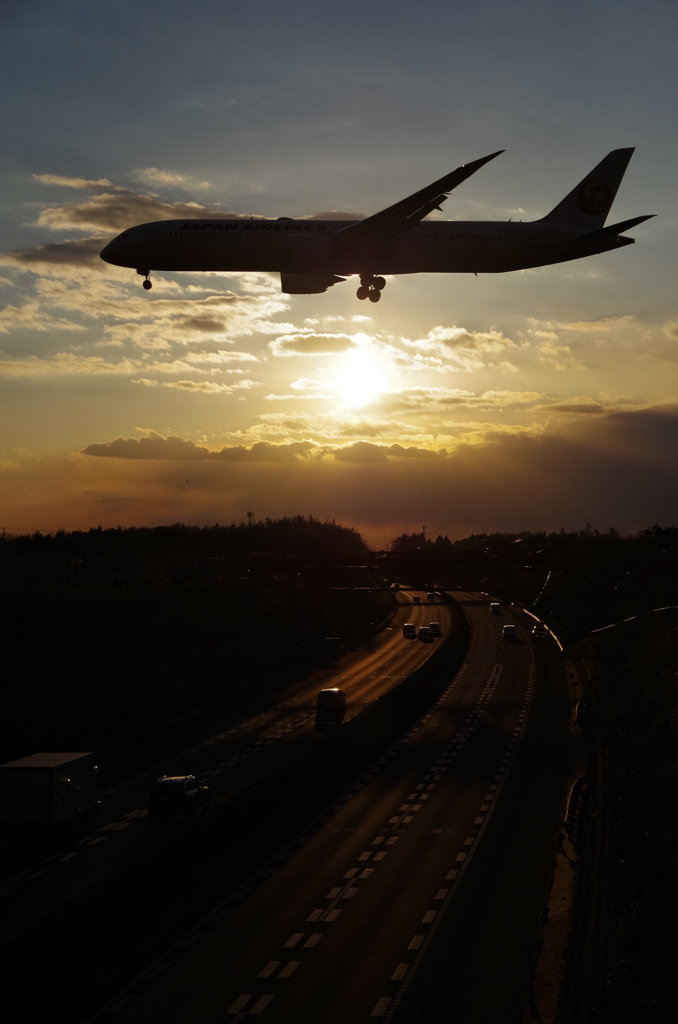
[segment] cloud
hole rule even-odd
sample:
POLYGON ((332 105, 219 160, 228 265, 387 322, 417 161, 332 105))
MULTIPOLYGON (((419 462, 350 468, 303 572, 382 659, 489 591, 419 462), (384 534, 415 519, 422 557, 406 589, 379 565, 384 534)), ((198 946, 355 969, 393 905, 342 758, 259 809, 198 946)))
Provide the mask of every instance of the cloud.
POLYGON ((103 188, 119 189, 109 179, 103 178, 93 180, 79 177, 76 178, 51 174, 33 174, 34 179, 44 184, 70 188, 78 190, 99 190, 103 188))
POLYGON ((158 387, 171 388, 201 394, 229 394, 243 390, 251 390, 262 386, 261 383, 246 379, 230 384, 211 381, 195 381, 189 380, 167 381, 159 381, 146 378, 132 379, 132 383, 150 387, 158 387))
POLYGON ((262 441, 254 444, 250 447, 241 446, 225 447, 217 451, 212 450, 176 436, 163 437, 152 432, 140 438, 118 438, 111 442, 93 443, 86 446, 81 453, 85 455, 121 459, 144 460, 148 459, 166 461, 188 460, 193 461, 199 460, 268 462, 292 461, 299 456, 303 456, 315 446, 310 442, 306 441, 277 444, 262 441))
POLYGON ((133 173, 133 177, 146 182, 164 187, 177 186, 181 186, 200 189, 202 190, 211 188, 210 183, 205 181, 198 181, 188 176, 178 173, 166 171, 155 167, 137 169, 133 173))
POLYGON ((459 326, 439 326, 432 328, 424 337, 413 339, 405 337, 400 340, 405 351, 396 355, 396 361, 407 369, 432 370, 439 373, 458 372, 470 373, 490 367, 508 372, 516 371, 514 366, 506 357, 497 363, 497 356, 518 353, 519 345, 496 329, 474 333, 459 326))
POLYGON ((338 461, 367 463, 382 462, 386 461, 387 457, 387 450, 382 446, 363 441, 360 441, 343 448, 335 449, 334 456, 338 461))
POLYGON ((26 249, 0 254, 0 264, 16 267, 36 273, 48 273, 55 268, 71 267, 92 269, 103 272, 106 268, 100 259, 100 253, 107 240, 105 236, 40 245, 30 249, 26 249))
POLYGON ((163 202, 155 196, 136 193, 125 189, 119 189, 113 192, 100 194, 83 201, 42 209, 37 221, 38 225, 54 231, 67 231, 74 230, 116 233, 133 225, 155 220, 206 217, 228 217, 239 218, 238 214, 218 209, 210 209, 194 201, 163 202))
POLYGON ((437 451, 418 443, 326 445, 314 441, 234 443, 218 449, 206 443, 144 431, 145 436, 91 444, 68 461, 35 460, 12 453, 0 478, 0 496, 12 523, 26 522, 33 528, 88 528, 94 522, 110 525, 154 525, 179 521, 199 523, 242 521, 250 498, 258 517, 309 514, 356 527, 370 543, 382 546, 404 532, 420 531, 423 521, 430 536, 442 533, 454 538, 479 532, 583 528, 587 522, 600 529, 638 530, 654 523, 673 525, 678 498, 674 453, 678 445, 678 405, 573 418, 542 434, 499 430, 479 443, 458 445, 453 451, 437 451))
POLYGON ((209 458, 211 454, 207 448, 195 445, 194 442, 174 436, 166 437, 151 433, 140 438, 118 438, 111 442, 95 443, 90 444, 83 449, 83 454, 101 457, 133 459, 191 460, 209 458))
POLYGON ((299 333, 282 335, 268 343, 268 347, 274 356, 279 357, 302 356, 331 354, 349 351, 355 346, 354 340, 346 334, 320 334, 299 332, 299 333))

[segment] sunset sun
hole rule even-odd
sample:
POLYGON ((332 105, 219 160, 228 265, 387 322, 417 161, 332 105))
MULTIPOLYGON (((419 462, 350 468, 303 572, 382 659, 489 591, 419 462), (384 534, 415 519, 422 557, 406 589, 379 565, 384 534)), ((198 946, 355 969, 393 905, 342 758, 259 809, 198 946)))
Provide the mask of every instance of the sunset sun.
POLYGON ((338 371, 336 381, 336 388, 342 403, 353 408, 359 408, 375 400, 384 389, 385 385, 384 372, 378 361, 374 352, 368 345, 360 345, 345 355, 343 363, 338 371))

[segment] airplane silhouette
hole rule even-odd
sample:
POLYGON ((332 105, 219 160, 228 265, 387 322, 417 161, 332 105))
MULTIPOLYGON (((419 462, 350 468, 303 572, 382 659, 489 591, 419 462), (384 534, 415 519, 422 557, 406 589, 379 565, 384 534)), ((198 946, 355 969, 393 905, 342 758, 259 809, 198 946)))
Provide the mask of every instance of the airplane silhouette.
POLYGON ((655 215, 643 215, 605 227, 605 221, 634 148, 614 149, 546 216, 533 222, 497 221, 426 221, 427 214, 441 207, 453 189, 504 150, 466 164, 411 195, 365 219, 356 221, 277 218, 202 218, 158 221, 132 227, 120 234, 101 251, 101 258, 111 264, 133 268, 144 277, 143 288, 151 289, 150 271, 258 271, 280 273, 282 292, 293 294, 319 293, 355 274, 361 278, 356 297, 377 302, 386 283, 384 275, 423 273, 498 273, 559 263, 613 250, 635 242, 622 233, 655 215))

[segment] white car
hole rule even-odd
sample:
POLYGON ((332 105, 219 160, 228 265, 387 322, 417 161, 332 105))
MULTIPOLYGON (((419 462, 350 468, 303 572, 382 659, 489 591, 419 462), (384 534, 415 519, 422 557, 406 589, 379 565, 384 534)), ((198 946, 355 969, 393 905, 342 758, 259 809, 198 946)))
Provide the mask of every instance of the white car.
POLYGON ((426 642, 433 642, 433 635, 429 626, 421 626, 418 630, 418 640, 426 642))
POLYGON ((502 640, 517 641, 518 637, 516 626, 512 624, 507 624, 502 627, 502 640))

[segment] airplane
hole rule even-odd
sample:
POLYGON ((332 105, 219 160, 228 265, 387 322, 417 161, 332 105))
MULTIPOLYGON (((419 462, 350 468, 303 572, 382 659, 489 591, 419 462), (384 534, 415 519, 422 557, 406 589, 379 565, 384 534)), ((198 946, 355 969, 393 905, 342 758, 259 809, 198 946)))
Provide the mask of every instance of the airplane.
POLYGON ((120 234, 101 251, 101 258, 110 264, 137 269, 146 290, 151 289, 150 270, 165 271, 279 272, 282 292, 290 294, 317 294, 355 274, 360 276, 357 298, 378 302, 386 283, 385 276, 418 273, 498 273, 559 263, 613 250, 635 242, 622 233, 655 215, 639 216, 605 227, 604 223, 635 147, 612 150, 547 216, 533 222, 499 221, 426 221, 427 214, 440 209, 452 190, 504 150, 463 165, 402 200, 360 221, 278 218, 201 218, 157 221, 132 227, 120 234))

